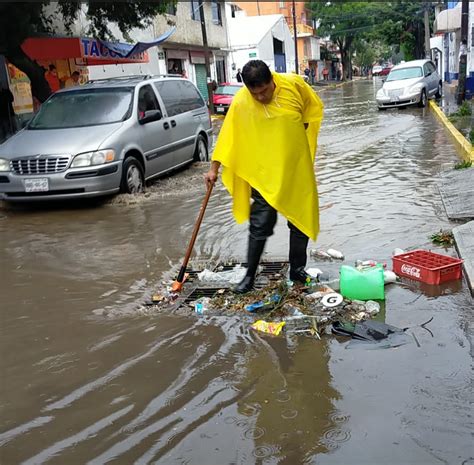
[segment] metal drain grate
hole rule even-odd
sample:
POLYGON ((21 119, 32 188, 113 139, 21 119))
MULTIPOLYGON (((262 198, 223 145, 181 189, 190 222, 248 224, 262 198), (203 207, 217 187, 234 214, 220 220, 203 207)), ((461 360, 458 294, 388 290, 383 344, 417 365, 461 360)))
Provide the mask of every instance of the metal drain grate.
POLYGON ((218 291, 219 291, 226 288, 222 287, 216 288, 209 288, 197 287, 187 296, 182 300, 182 304, 188 304, 194 301, 204 297, 212 298, 216 295, 218 291))

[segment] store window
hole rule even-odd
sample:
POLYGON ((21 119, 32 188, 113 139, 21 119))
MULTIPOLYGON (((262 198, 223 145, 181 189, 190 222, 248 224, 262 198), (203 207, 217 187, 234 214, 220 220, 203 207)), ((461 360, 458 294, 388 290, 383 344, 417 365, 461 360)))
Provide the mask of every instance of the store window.
POLYGON ((192 19, 197 21, 201 21, 201 11, 199 3, 199 1, 193 0, 191 2, 190 0, 191 16, 192 19))
POLYGON ((213 0, 211 5, 212 9, 212 20, 214 24, 218 25, 222 25, 222 19, 221 6, 218 0, 213 0))

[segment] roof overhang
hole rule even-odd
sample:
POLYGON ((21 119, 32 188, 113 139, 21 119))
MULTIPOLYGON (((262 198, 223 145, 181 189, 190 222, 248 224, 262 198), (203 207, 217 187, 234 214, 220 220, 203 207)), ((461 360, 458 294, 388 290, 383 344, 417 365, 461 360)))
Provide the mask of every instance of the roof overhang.
POLYGON ((440 12, 435 19, 433 28, 434 28, 434 34, 452 32, 461 29, 461 1, 455 8, 447 9, 440 12))

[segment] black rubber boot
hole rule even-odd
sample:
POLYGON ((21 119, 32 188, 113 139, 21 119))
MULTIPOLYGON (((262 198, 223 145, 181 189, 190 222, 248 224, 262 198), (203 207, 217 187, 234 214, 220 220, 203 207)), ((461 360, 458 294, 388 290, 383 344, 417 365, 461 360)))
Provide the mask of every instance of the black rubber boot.
POLYGON ((290 230, 290 242, 289 253, 290 271, 289 276, 291 281, 306 284, 306 279, 310 276, 305 272, 305 268, 307 261, 307 247, 309 238, 299 231, 292 228, 290 230))
POLYGON ((233 289, 234 293, 242 294, 250 292, 253 288, 254 283, 256 274, 260 260, 261 256, 263 252, 266 241, 266 239, 260 240, 256 240, 249 237, 248 250, 248 262, 247 271, 246 275, 242 281, 233 289))

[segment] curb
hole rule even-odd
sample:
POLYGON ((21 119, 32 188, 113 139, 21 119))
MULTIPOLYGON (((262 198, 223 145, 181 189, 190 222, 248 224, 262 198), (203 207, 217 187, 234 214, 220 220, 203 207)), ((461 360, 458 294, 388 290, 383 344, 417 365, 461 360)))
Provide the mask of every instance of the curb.
POLYGON ((444 125, 448 131, 453 137, 455 140, 456 144, 461 151, 464 158, 468 161, 474 161, 474 149, 472 145, 454 126, 448 119, 444 113, 434 101, 430 100, 429 103, 431 108, 435 113, 438 118, 444 125))
POLYGON ((474 230, 474 221, 472 221, 463 225, 453 229, 453 233, 455 240, 458 254, 464 261, 463 265, 464 269, 464 274, 472 295, 474 296, 474 240, 472 239, 474 230))

